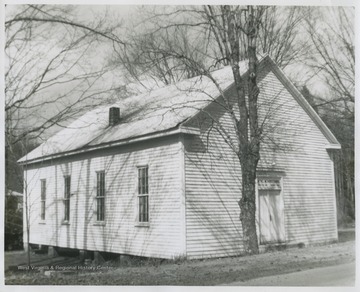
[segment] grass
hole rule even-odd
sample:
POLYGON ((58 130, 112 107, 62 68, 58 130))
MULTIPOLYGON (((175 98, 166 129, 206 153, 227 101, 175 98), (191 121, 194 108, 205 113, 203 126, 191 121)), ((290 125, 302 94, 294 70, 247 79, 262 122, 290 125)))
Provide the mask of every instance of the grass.
MULTIPOLYGON (((301 270, 355 261, 355 253, 354 232, 339 232, 339 243, 317 246, 298 247, 251 256, 220 258, 201 260, 187 260, 183 258, 167 260, 129 256, 115 257, 109 253, 106 262, 99 266, 91 265, 94 269, 70 271, 64 272, 58 271, 48 276, 39 271, 26 272, 22 271, 6 271, 5 284, 10 285, 21 285, 25 284, 42 285, 187 285, 216 285, 246 280, 259 277, 292 272, 301 270)), ((51 261, 46 264, 75 265, 83 265, 78 257, 61 256, 54 258, 49 258, 45 255, 38 255, 32 254, 33 260, 39 260, 34 264, 39 265, 51 261)), ((11 256, 6 253, 5 260, 11 260, 11 256)))

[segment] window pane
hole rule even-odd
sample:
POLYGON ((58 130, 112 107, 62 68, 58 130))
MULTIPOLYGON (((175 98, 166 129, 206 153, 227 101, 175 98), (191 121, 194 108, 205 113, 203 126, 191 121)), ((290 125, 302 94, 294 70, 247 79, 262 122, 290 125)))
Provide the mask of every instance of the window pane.
POLYGON ((67 181, 67 177, 65 177, 64 180, 64 197, 68 196, 67 195, 68 188, 67 187, 68 182, 67 181))
POLYGON ((98 206, 99 210, 98 217, 98 221, 101 221, 102 219, 102 212, 101 199, 98 199, 98 206))
POLYGON ((145 192, 145 178, 146 177, 142 176, 141 187, 142 185, 142 194, 146 193, 145 192))
POLYGON ((144 221, 147 222, 148 222, 148 196, 145 196, 144 199, 144 206, 145 204, 144 209, 144 221))
POLYGON ((143 213, 143 204, 142 197, 139 197, 139 221, 142 222, 143 220, 143 215, 142 217, 143 213))
POLYGON ((147 194, 148 194, 148 177, 146 172, 145 188, 144 192, 147 194))
POLYGON ((46 180, 41 180, 41 200, 45 200, 46 198, 46 180))
POLYGON ((100 175, 100 188, 101 188, 100 192, 100 196, 103 197, 105 194, 105 176, 104 172, 101 172, 100 175))
POLYGON ((148 167, 138 168, 138 193, 141 194, 147 194, 148 192, 148 167))
POLYGON ((99 219, 100 217, 100 208, 99 199, 97 199, 97 221, 101 220, 99 219))
POLYGON ((45 218, 45 201, 41 201, 41 219, 44 220, 45 218))
POLYGON ((97 196, 99 196, 100 188, 100 183, 99 185, 100 177, 98 172, 97 174, 97 196))
POLYGON ((97 201, 97 221, 104 221, 105 215, 105 199, 103 198, 98 198, 97 201))
POLYGON ((146 193, 145 192, 145 168, 143 168, 142 171, 142 183, 141 181, 142 185, 142 194, 146 193))
POLYGON ((71 180, 71 176, 65 176, 64 179, 64 221, 69 221, 70 217, 70 206, 71 180))
POLYGON ((140 196, 139 199, 139 222, 148 222, 148 196, 140 196))
POLYGON ((148 216, 149 218, 148 211, 148 167, 142 167, 138 169, 138 192, 139 196, 138 207, 138 213, 139 211, 138 218, 139 222, 148 222, 148 216))
POLYGON ((67 199, 65 200, 64 201, 65 214, 64 219, 65 221, 69 221, 70 217, 70 201, 71 200, 67 199))
POLYGON ((40 210, 40 214, 41 220, 45 220, 46 204, 46 181, 47 180, 43 179, 41 181, 41 199, 40 210))
POLYGON ((97 216, 96 214, 97 221, 104 221, 105 217, 105 172, 103 171, 99 172, 97 172, 97 191, 96 198, 97 196, 96 203, 96 210, 97 216))
POLYGON ((105 198, 101 199, 101 220, 104 220, 105 216, 105 199, 103 199, 105 198))
POLYGON ((148 194, 148 168, 146 168, 145 171, 145 193, 148 194))
POLYGON ((138 172, 139 178, 139 194, 142 194, 143 193, 142 189, 143 191, 142 184, 142 169, 140 168, 138 172))

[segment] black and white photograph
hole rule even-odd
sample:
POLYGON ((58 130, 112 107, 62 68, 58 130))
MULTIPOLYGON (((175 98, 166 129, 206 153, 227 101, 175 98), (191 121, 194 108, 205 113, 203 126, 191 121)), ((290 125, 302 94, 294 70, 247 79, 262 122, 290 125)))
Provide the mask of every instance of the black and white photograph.
POLYGON ((67 2, 9 1, 2 4, 3 84, 3 194, 3 281, 1 291, 17 291, 39 287, 77 289, 83 286, 99 289, 103 286, 120 286, 159 289, 195 288, 242 289, 255 286, 259 290, 280 287, 300 288, 341 287, 342 291, 355 291, 356 278, 355 137, 355 44, 356 2, 345 1, 272 1, 192 2, 67 2))

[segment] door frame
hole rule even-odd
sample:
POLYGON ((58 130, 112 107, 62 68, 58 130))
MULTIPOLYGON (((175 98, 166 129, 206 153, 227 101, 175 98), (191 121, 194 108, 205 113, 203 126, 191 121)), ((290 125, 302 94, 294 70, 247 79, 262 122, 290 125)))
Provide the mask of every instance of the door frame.
POLYGON ((284 182, 285 173, 282 171, 262 171, 257 173, 256 182, 256 228, 258 241, 258 245, 264 245, 271 244, 271 242, 267 243, 261 243, 260 238, 260 201, 259 194, 258 181, 262 179, 270 179, 279 180, 280 182, 281 190, 279 195, 281 200, 282 208, 281 215, 283 219, 283 227, 284 237, 283 241, 277 243, 283 243, 287 242, 287 235, 286 222, 285 215, 284 192, 284 182))

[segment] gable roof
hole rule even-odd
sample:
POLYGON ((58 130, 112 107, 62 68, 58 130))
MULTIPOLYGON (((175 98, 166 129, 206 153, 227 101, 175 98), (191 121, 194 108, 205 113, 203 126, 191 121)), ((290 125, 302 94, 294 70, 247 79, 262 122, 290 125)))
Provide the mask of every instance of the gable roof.
MULTIPOLYGON (((72 123, 66 128, 60 131, 18 161, 20 163, 26 162, 31 163, 52 158, 98 149, 151 138, 161 135, 181 132, 196 133, 193 129, 184 129, 180 125, 206 107, 220 95, 217 87, 208 77, 198 76, 177 83, 135 96, 127 97, 111 105, 102 106, 88 112, 72 123), (119 107, 121 119, 119 123, 113 126, 109 126, 109 107, 119 107)), ((258 62, 261 63, 267 61, 277 76, 289 90, 322 131, 331 144, 338 144, 336 139, 327 127, 301 94, 297 90, 270 58, 266 56, 258 62)), ((230 87, 234 83, 231 66, 210 73, 223 91, 230 87)), ((247 74, 248 66, 248 61, 243 61, 239 63, 241 75, 247 74)))

